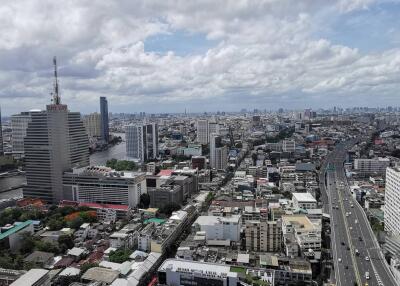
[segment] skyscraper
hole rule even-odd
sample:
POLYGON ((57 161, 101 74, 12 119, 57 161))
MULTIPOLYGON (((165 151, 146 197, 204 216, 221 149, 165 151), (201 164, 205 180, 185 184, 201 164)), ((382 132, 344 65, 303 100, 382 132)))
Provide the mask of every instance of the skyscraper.
POLYGON ((58 90, 56 60, 54 57, 54 72, 55 78, 52 104, 47 105, 45 111, 31 113, 31 120, 28 124, 24 145, 27 185, 23 191, 24 197, 30 197, 39 198, 51 203, 57 203, 64 198, 62 180, 63 172, 74 167, 81 167, 89 165, 88 138, 81 119, 80 113, 68 111, 67 105, 61 104, 61 100, 58 90))
POLYGON ((109 127, 108 108, 108 102, 106 97, 100 97, 100 104, 101 124, 101 137, 104 142, 108 143, 109 141, 109 127))
POLYGON ((138 159, 139 161, 144 162, 149 159, 154 159, 158 157, 158 126, 155 122, 151 124, 140 124, 130 125, 126 126, 126 149, 127 157, 138 159))
POLYGON ((228 159, 227 156, 228 151, 227 147, 222 145, 221 141, 221 137, 217 134, 213 133, 210 137, 210 168, 218 170, 222 170, 226 169, 228 159))
POLYGON ((209 127, 208 120, 204 119, 202 119, 197 121, 197 142, 199 142, 201 144, 208 144, 209 140, 209 127))
POLYGON ((25 112, 21 112, 20 114, 16 114, 11 116, 11 122, 12 136, 11 140, 12 146, 12 151, 13 157, 17 159, 25 157, 24 156, 24 140, 28 126, 28 124, 31 120, 31 113, 37 112, 41 112, 37 110, 31 110, 33 111, 25 112))

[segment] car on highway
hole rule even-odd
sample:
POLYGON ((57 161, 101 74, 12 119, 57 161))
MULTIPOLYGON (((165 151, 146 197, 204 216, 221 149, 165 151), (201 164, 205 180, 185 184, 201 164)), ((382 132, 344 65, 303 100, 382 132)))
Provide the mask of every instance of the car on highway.
POLYGON ((366 272, 365 273, 365 277, 368 281, 370 278, 370 276, 368 271, 366 272))
POLYGON ((352 204, 349 206, 352 208, 354 208, 354 205, 352 204))
POLYGON ((342 259, 340 258, 338 258, 338 262, 342 262, 342 259))
POLYGON ((358 257, 360 255, 359 251, 357 250, 359 249, 355 249, 355 253, 358 257))
POLYGON ((365 258, 366 261, 369 261, 370 259, 367 255, 365 258))
POLYGON ((362 237, 360 235, 359 240, 359 241, 363 241, 362 237))
POLYGON ((345 245, 345 242, 342 241, 341 244, 344 245, 345 245))

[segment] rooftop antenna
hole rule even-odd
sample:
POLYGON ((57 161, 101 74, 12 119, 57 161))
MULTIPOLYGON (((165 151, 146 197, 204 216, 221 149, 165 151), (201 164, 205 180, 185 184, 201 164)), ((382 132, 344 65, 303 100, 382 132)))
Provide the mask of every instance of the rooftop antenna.
POLYGON ((53 57, 54 73, 54 91, 52 92, 53 100, 52 98, 53 104, 59 105, 60 103, 61 105, 61 99, 59 93, 58 79, 57 74, 57 63, 56 56, 53 57))

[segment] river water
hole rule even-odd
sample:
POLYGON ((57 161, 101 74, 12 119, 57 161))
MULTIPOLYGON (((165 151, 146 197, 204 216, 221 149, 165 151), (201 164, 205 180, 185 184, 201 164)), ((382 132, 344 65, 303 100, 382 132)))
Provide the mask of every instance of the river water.
MULTIPOLYGON (((115 145, 104 151, 91 154, 90 159, 90 165, 105 165, 107 160, 114 158, 117 159, 124 159, 126 156, 125 137, 125 133, 117 133, 113 135, 120 136, 123 141, 119 144, 115 145)), ((26 183, 26 178, 22 175, 18 176, 4 178, 0 178, 0 192, 7 189, 12 187, 21 185, 26 183)), ((17 189, 9 192, 0 193, 0 199, 7 199, 17 197, 22 197, 22 189, 17 189)))

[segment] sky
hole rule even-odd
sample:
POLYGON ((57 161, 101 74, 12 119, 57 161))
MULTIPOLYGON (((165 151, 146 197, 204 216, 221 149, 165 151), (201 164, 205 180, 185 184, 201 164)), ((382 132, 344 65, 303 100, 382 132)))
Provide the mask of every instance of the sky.
POLYGON ((280 108, 290 109, 365 106, 398 106, 400 97, 400 0, 205 0, 199 1, 137 0, 73 0, 65 1, 43 0, 12 0, 0 4, 0 105, 4 116, 32 109, 42 109, 50 102, 53 80, 52 58, 57 55, 59 80, 62 100, 71 110, 86 113, 99 111, 99 96, 107 96, 110 111, 132 113, 143 111, 149 113, 194 112, 234 111, 254 108, 272 110, 280 108))

